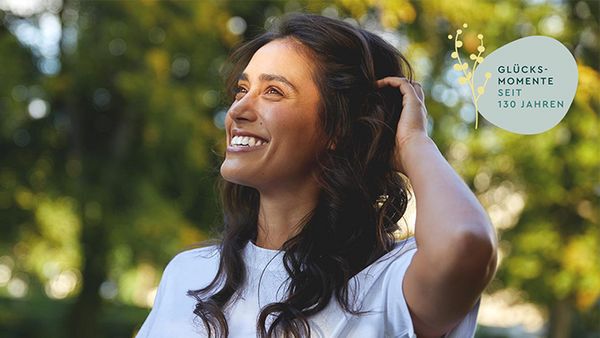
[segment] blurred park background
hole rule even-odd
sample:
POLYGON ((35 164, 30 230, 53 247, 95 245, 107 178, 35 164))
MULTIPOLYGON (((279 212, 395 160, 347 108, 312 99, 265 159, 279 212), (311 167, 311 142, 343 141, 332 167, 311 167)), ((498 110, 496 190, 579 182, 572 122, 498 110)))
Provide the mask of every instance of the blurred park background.
POLYGON ((148 313, 164 266, 176 253, 205 238, 221 223, 214 186, 224 148, 223 118, 228 104, 224 99, 220 68, 230 48, 276 23, 280 14, 301 10, 341 18, 375 31, 402 51, 412 63, 426 92, 432 137, 452 165, 476 193, 500 233, 501 262, 497 276, 483 297, 477 337, 600 337, 600 148, 599 1, 515 0, 494 2, 432 0, 154 1, 0 0, 0 337, 132 337, 148 313), (459 74, 452 69, 453 42, 447 38, 465 23, 463 49, 471 53, 478 47, 477 33, 485 34, 486 54, 513 40, 529 35, 546 35, 558 39, 574 54, 580 71, 577 95, 565 119, 547 133, 525 136, 508 133, 479 118, 479 129, 474 129, 474 111, 469 92, 455 81, 459 74))

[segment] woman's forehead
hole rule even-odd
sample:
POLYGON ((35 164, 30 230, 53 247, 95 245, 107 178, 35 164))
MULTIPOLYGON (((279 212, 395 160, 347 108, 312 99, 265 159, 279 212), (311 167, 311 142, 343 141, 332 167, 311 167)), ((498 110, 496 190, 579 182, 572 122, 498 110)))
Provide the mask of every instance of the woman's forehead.
POLYGON ((260 81, 259 77, 263 74, 270 74, 284 77, 297 86, 302 86, 302 83, 310 79, 312 74, 311 60, 306 52, 302 51, 302 46, 297 42, 287 39, 278 39, 268 43, 257 50, 244 70, 243 73, 249 81, 260 81))

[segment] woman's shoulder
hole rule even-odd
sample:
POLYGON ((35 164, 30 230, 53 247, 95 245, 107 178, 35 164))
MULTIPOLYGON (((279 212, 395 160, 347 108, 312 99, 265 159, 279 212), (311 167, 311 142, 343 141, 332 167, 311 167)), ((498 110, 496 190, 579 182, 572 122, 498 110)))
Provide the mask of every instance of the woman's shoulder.
POLYGON ((411 250, 415 250, 417 249, 417 245, 416 240, 414 236, 411 236, 395 242, 393 248, 390 252, 398 253, 399 252, 403 253, 407 252, 411 250))
POLYGON ((187 249, 179 252, 173 257, 172 261, 180 262, 185 262, 192 261, 218 259, 219 257, 219 249, 220 249, 218 244, 213 244, 215 245, 211 245, 193 248, 187 249))
POLYGON ((399 274, 401 278, 411 261, 417 249, 416 242, 413 236, 396 242, 391 250, 369 265, 357 274, 355 277, 362 281, 362 283, 370 284, 369 280, 373 281, 377 279, 381 276, 388 276, 388 279, 392 274, 396 279, 399 274))
POLYGON ((413 256, 417 249, 416 241, 414 237, 409 237, 395 242, 393 248, 389 252, 385 254, 375 261, 372 265, 382 265, 386 267, 402 265, 407 265, 411 261, 413 256))
POLYGON ((169 284, 174 284, 178 285, 182 283, 187 287, 194 288, 199 288, 199 286, 206 284, 212 280, 218 269, 220 258, 219 247, 217 244, 204 247, 189 249, 176 254, 169 262, 165 268, 163 274, 163 278, 169 284))
POLYGON ((218 264, 220 258, 219 245, 211 245, 209 246, 199 247, 185 250, 178 253, 169 261, 165 270, 177 270, 183 268, 197 268, 202 266, 218 264))

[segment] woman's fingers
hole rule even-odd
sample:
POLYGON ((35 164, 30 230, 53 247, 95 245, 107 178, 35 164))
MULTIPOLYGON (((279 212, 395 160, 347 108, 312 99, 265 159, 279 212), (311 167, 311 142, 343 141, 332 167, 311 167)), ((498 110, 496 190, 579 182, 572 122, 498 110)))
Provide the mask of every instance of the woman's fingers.
POLYGON ((377 81, 376 85, 380 88, 388 86, 399 89, 402 95, 402 110, 396 132, 396 143, 394 164, 394 168, 400 172, 404 172, 404 166, 402 162, 402 155, 405 151, 409 139, 416 135, 423 136, 427 136, 427 112, 424 103, 424 95, 422 87, 417 82, 409 82, 406 78, 396 77, 387 77, 377 81))
POLYGON ((400 77, 386 77, 376 81, 376 85, 380 88, 388 86, 399 88, 405 99, 403 101, 403 105, 411 103, 416 103, 415 99, 416 100, 424 104, 424 94, 421 85, 417 82, 409 82, 406 78, 400 77))
POLYGON ((425 100, 424 97, 424 92, 422 87, 420 83, 416 82, 414 82, 412 83, 418 98, 420 99, 423 104, 425 100))

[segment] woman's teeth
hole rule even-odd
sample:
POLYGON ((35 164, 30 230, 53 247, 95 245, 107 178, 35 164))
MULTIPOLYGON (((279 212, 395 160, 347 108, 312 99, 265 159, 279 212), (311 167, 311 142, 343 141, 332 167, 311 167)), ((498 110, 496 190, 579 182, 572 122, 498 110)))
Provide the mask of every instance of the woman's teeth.
POLYGON ((259 146, 268 142, 249 136, 234 136, 231 140, 231 145, 234 146, 246 146, 248 147, 259 146))

